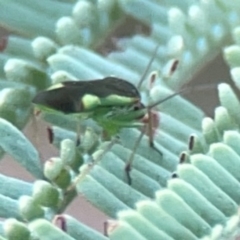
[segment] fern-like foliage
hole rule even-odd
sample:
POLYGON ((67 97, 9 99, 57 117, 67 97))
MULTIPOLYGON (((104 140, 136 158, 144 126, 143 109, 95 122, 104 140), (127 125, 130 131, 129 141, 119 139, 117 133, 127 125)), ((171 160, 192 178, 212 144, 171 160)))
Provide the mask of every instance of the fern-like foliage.
POLYGON ((155 136, 156 147, 162 152, 162 157, 148 145, 148 137, 144 136, 136 151, 131 172, 132 186, 128 186, 124 167, 141 132, 137 129, 122 129, 118 136, 120 140, 107 151, 110 142, 99 142, 99 127, 91 121, 81 121, 81 127, 85 129, 80 148, 75 145, 77 119, 72 117, 44 112, 41 116, 52 125, 52 141, 59 149, 59 157, 52 158, 42 166, 38 152, 21 131, 34 111, 31 101, 38 91, 65 80, 83 80, 100 79, 111 74, 137 85, 157 44, 159 48, 149 71, 159 71, 159 77, 149 93, 148 81, 144 81, 141 91, 144 102, 149 97, 154 102, 167 96, 188 82, 193 75, 217 55, 225 47, 224 56, 231 69, 231 74, 236 86, 239 86, 240 46, 239 16, 240 4, 236 1, 212 0, 192 1, 124 0, 44 0, 40 1, 10 0, 0 2, 0 25, 13 34, 0 40, 0 155, 9 154, 36 178, 34 184, 0 174, 0 217, 6 219, 0 223, 0 239, 67 239, 84 239, 88 240, 105 239, 171 240, 220 239, 236 239, 239 229, 238 207, 240 200, 240 158, 239 143, 240 103, 230 86, 225 83, 220 84, 218 88, 221 106, 216 108, 214 119, 205 117, 203 112, 181 97, 177 96, 156 107, 161 112, 155 136), (107 237, 63 213, 77 194, 82 194, 92 203, 113 219, 108 221, 106 225, 107 237), (124 51, 115 51, 105 57, 96 51, 129 16, 146 25, 152 30, 149 36, 137 34, 129 38, 119 39, 116 45, 124 51), (97 164, 89 165, 84 158, 86 152, 91 153, 94 159, 101 157, 97 164), (169 77, 170 68, 175 59, 180 60, 180 67, 169 77), (87 173, 74 187, 68 190, 79 174, 80 167, 80 174, 87 173), (226 48, 234 41, 235 45, 226 48))

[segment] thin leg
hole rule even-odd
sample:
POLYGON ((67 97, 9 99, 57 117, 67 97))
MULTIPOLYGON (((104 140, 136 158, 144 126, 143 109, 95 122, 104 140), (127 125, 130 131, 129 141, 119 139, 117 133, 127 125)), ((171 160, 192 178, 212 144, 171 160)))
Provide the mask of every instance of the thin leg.
POLYGON ((80 137, 80 124, 78 121, 76 128, 76 146, 79 146, 81 142, 80 137))
POLYGON ((143 136, 145 132, 145 127, 141 132, 141 133, 136 142, 135 143, 134 147, 132 151, 129 159, 127 163, 126 162, 125 170, 127 178, 127 181, 130 186, 132 182, 132 180, 130 174, 132 163, 134 159, 135 153, 138 147, 143 136))
POLYGON ((103 230, 104 236, 108 237, 108 221, 104 221, 104 226, 103 224, 104 228, 103 230))
POLYGON ((162 152, 155 146, 154 141, 153 123, 153 118, 152 114, 153 114, 150 109, 149 107, 148 110, 148 125, 147 123, 148 128, 149 142, 149 146, 157 152, 158 152, 161 157, 163 156, 162 152))
POLYGON ((137 149, 144 134, 147 132, 149 137, 149 146, 154 150, 162 157, 163 155, 161 151, 154 145, 154 139, 153 126, 153 122, 152 113, 149 107, 148 112, 148 121, 147 123, 141 132, 141 133, 135 144, 129 159, 125 167, 125 168, 127 179, 128 184, 131 185, 132 181, 130 174, 132 163, 133 162, 135 153, 137 149))
POLYGON ((33 139, 36 141, 34 142, 36 146, 40 145, 39 140, 39 138, 38 133, 40 132, 38 128, 37 117, 40 113, 40 111, 38 111, 35 109, 34 108, 33 113, 30 119, 31 119, 30 124, 32 125, 30 125, 33 130, 32 132, 34 133, 33 135, 33 139))

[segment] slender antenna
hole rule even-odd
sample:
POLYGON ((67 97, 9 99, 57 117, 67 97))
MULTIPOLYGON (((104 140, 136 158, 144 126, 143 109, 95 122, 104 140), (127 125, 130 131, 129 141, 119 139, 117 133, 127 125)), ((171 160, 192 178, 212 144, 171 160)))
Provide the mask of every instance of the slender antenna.
POLYGON ((153 54, 150 59, 146 68, 145 69, 145 70, 140 80, 139 81, 138 86, 137 84, 137 89, 140 89, 141 86, 148 73, 149 70, 156 56, 160 45, 158 44, 155 48, 153 54))
POLYGON ((168 96, 150 105, 145 108, 147 108, 151 109, 152 108, 170 99, 178 95, 183 92, 185 92, 184 88, 183 90, 181 90, 172 94, 171 94, 168 96))
POLYGON ((201 91, 199 90, 204 90, 214 88, 216 89, 217 84, 206 84, 202 85, 196 86, 184 88, 181 90, 179 90, 179 91, 169 95, 169 96, 166 97, 148 106, 145 107, 149 109, 150 109, 170 99, 182 93, 185 93, 190 92, 196 90, 201 91))

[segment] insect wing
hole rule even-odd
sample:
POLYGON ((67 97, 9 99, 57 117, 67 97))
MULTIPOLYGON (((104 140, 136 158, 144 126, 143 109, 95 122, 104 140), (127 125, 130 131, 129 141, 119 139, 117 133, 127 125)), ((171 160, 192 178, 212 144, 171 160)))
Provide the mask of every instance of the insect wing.
POLYGON ((32 101, 34 104, 38 105, 40 109, 42 108, 59 111, 67 114, 71 113, 75 113, 81 111, 81 104, 80 106, 81 101, 79 101, 79 98, 81 98, 81 93, 80 89, 74 88, 65 87, 64 85, 60 84, 58 87, 49 89, 45 91, 38 93, 32 101))
POLYGON ((123 106, 132 104, 140 99, 140 95, 138 91, 135 86, 128 82, 124 80, 113 77, 108 77, 101 80, 85 81, 70 81, 55 85, 45 91, 39 92, 33 100, 33 104, 34 103, 40 106, 62 112, 68 114, 73 113, 94 111, 93 110, 99 107, 108 107, 123 106))
POLYGON ((101 80, 104 88, 104 92, 107 93, 105 96, 100 96, 102 97, 106 97, 111 94, 114 95, 118 95, 123 97, 136 98, 140 98, 140 94, 138 90, 134 85, 129 82, 125 80, 114 77, 107 77, 101 80))

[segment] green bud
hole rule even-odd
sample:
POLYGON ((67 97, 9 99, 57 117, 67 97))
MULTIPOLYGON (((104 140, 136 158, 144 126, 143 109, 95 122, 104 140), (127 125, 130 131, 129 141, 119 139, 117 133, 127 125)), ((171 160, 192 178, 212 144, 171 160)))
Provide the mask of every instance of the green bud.
POLYGON ((216 142, 218 142, 220 140, 220 136, 218 131, 215 125, 215 123, 211 118, 207 117, 203 119, 202 124, 202 128, 204 137, 207 143, 210 144, 216 142))
POLYGON ((11 219, 7 219, 4 223, 4 231, 6 236, 8 240, 30 240, 30 233, 26 225, 21 222, 20 222, 15 219, 9 218, 11 219))
POLYGON ((62 45, 73 44, 82 45, 82 37, 80 32, 76 24, 72 18, 68 17, 63 17, 59 19, 56 25, 56 33, 59 40, 62 45))
POLYGON ((79 1, 74 7, 72 12, 73 18, 78 26, 81 28, 87 28, 91 26, 92 24, 97 23, 96 21, 97 11, 96 13, 96 8, 91 2, 87 1, 79 1))
POLYGON ((81 149, 85 150, 84 151, 84 152, 91 153, 94 151, 99 143, 99 137, 93 129, 89 127, 87 127, 83 137, 82 136, 81 145, 81 149))
POLYGON ((75 159, 70 165, 70 166, 74 172, 79 172, 80 165, 81 166, 82 166, 84 162, 83 156, 81 152, 79 150, 78 152, 77 150, 75 159))
POLYGON ((188 18, 189 23, 194 29, 196 31, 200 34, 205 34, 207 26, 208 26, 207 18, 204 10, 200 6, 193 4, 193 5, 189 7, 188 14, 189 15, 188 18))
POLYGON ((45 177, 51 181, 52 181, 57 178, 60 174, 64 166, 63 162, 61 158, 54 157, 45 162, 44 169, 44 173, 45 177))
POLYGON ((33 192, 32 196, 35 202, 45 207, 56 207, 58 203, 59 199, 59 194, 58 190, 49 183, 45 181, 41 180, 39 180, 35 182, 33 186, 33 192))
POLYGON ((64 168, 64 164, 61 158, 55 158, 52 158, 45 163, 44 168, 44 174, 46 178, 53 182, 59 187, 63 189, 64 189, 69 186, 69 185, 71 181, 71 176, 70 172, 66 169, 64 168))
POLYGON ((184 50, 184 41, 182 36, 178 35, 177 36, 173 36, 168 42, 167 47, 167 51, 171 57, 176 57, 181 55, 184 50))
POLYGON ((30 114, 30 104, 31 96, 29 92, 23 89, 18 89, 6 88, 1 91, 0 92, 0 117, 5 119, 12 123, 18 127, 20 128, 25 125, 28 118, 30 114))
POLYGON ((32 42, 32 46, 35 57, 39 59, 41 61, 45 61, 49 56, 53 54, 57 51, 57 47, 56 43, 51 40, 51 39, 44 37, 36 37, 32 42))
POLYGON ((171 29, 173 30, 175 34, 179 34, 183 35, 185 32, 187 18, 185 14, 178 8, 171 8, 168 13, 168 20, 170 28, 171 29))
POLYGON ((1 102, 0 107, 0 117, 5 119, 15 125, 17 120, 16 113, 15 109, 11 108, 9 108, 9 105, 11 105, 15 102, 11 102, 11 100, 9 104, 8 96, 13 96, 13 92, 15 92, 15 90, 14 89, 6 88, 4 90, 0 91, 0 98, 1 102))
POLYGON ((77 80, 77 78, 71 74, 66 71, 62 70, 59 70, 55 72, 51 75, 52 83, 52 84, 56 84, 67 81, 72 80, 77 80))
POLYGON ((70 172, 66 169, 62 169, 62 170, 57 178, 54 179, 54 182, 59 188, 64 189, 65 189, 70 185, 71 181, 71 176, 70 172))
POLYGON ((76 143, 73 141, 69 139, 64 139, 61 143, 61 148, 60 157, 65 165, 70 165, 74 162, 76 155, 76 143))
POLYGON ((19 210, 24 220, 29 221, 33 220, 37 218, 41 218, 44 217, 44 211, 39 204, 35 202, 33 198, 28 196, 21 196, 19 200, 19 210))

